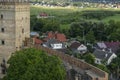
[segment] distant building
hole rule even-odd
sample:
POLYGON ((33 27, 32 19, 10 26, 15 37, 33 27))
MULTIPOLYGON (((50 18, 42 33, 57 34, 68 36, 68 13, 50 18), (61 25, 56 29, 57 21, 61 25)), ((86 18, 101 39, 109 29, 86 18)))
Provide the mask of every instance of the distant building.
POLYGON ((61 42, 66 42, 67 40, 65 34, 57 32, 53 32, 51 31, 46 33, 46 38, 45 36, 44 41, 46 41, 50 39, 55 39, 61 42))
POLYGON ((96 45, 97 48, 100 49, 106 49, 107 47, 104 42, 97 42, 96 45))
POLYGON ((37 18, 48 18, 48 14, 44 12, 39 14, 38 13, 37 18))
POLYGON ((37 15, 38 20, 40 18, 53 18, 55 16, 51 16, 44 12, 40 13, 37 15))
POLYGON ((94 48, 96 49, 100 49, 103 50, 104 48, 105 51, 109 51, 110 50, 115 53, 117 54, 117 53, 120 48, 120 42, 97 42, 94 48))
POLYGON ((93 54, 95 55, 95 63, 98 64, 102 64, 102 62, 106 62, 106 65, 109 65, 111 63, 112 59, 116 58, 117 56, 115 53, 102 50, 96 49, 98 50, 95 50, 93 54))
POLYGON ((64 44, 59 41, 55 39, 51 39, 47 40, 47 42, 43 43, 43 46, 46 47, 53 49, 62 49, 66 48, 65 45, 66 44, 64 44))
POLYGON ((87 47, 83 44, 79 43, 81 42, 76 41, 74 42, 72 42, 70 46, 70 48, 74 53, 78 53, 83 54, 87 52, 87 47))
POLYGON ((113 51, 111 52, 117 53, 117 52, 120 48, 120 42, 104 42, 107 47, 107 49, 113 51))
POLYGON ((34 37, 33 40, 34 44, 41 45, 43 44, 43 41, 36 37, 34 37))
POLYGON ((30 36, 33 37, 39 37, 39 33, 35 32, 30 32, 30 36))

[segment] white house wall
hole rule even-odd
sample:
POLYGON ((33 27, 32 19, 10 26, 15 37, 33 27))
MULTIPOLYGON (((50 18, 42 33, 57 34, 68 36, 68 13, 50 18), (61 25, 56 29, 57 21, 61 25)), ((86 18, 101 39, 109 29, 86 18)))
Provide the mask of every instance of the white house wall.
POLYGON ((80 45, 77 49, 78 51, 82 51, 82 53, 85 53, 87 51, 87 47, 82 44, 83 45, 80 45))
POLYGON ((97 64, 101 64, 101 59, 95 58, 95 63, 97 64))
POLYGON ((51 47, 54 49, 62 49, 62 44, 61 43, 59 44, 51 44, 51 47))
POLYGON ((113 53, 109 59, 108 58, 107 65, 109 65, 111 63, 112 59, 116 58, 117 56, 117 55, 113 53))

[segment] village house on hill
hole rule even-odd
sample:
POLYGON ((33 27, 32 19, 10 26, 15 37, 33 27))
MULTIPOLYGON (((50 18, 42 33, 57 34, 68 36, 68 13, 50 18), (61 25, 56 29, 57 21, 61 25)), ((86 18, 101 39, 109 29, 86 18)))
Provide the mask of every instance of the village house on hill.
POLYGON ((78 53, 83 54, 87 52, 87 47, 83 44, 79 43, 81 42, 75 41, 71 43, 70 48, 74 53, 78 53))
POLYGON ((102 50, 103 49, 107 51, 111 51, 117 54, 117 53, 120 48, 120 42, 97 42, 95 46, 95 49, 99 49, 102 50))
POLYGON ((44 42, 40 39, 39 38, 40 34, 39 36, 39 33, 35 32, 30 32, 30 35, 33 40, 33 43, 38 45, 42 45, 43 43, 44 42))
POLYGON ((43 13, 39 13, 37 16, 38 20, 40 18, 54 18, 54 16, 51 16, 45 12, 41 12, 43 13))
POLYGON ((50 39, 48 40, 46 41, 48 42, 43 43, 43 46, 46 47, 53 49, 62 49, 66 48, 65 44, 55 39, 50 39))
POLYGON ((66 36, 62 33, 56 32, 58 31, 54 32, 51 31, 46 33, 46 38, 45 36, 44 41, 46 41, 50 39, 55 39, 61 42, 66 42, 67 41, 66 36))
POLYGON ((98 64, 102 64, 102 62, 105 62, 106 65, 109 65, 112 60, 118 56, 115 54, 115 53, 103 50, 97 49, 92 53, 95 55, 95 63, 98 64))

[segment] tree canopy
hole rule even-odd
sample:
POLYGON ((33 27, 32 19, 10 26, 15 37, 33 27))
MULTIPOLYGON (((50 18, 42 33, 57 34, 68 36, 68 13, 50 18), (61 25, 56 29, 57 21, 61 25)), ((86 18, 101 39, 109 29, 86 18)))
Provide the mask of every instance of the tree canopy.
POLYGON ((60 59, 58 57, 54 56, 49 56, 44 52, 40 50, 32 49, 34 48, 28 48, 30 49, 26 49, 19 51, 15 52, 13 56, 10 58, 8 62, 10 65, 7 71, 7 75, 5 76, 3 80, 65 80, 66 73, 62 63, 60 59))

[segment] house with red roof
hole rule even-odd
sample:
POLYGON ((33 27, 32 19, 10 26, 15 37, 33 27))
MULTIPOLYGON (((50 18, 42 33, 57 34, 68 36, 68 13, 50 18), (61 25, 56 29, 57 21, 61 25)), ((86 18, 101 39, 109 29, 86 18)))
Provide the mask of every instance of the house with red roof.
POLYGON ((48 18, 49 15, 47 13, 43 12, 39 14, 38 14, 37 18, 48 18))
POLYGON ((37 45, 41 44, 39 45, 43 44, 43 41, 39 39, 36 37, 33 38, 34 44, 39 44, 37 45))
POLYGON ((46 41, 50 39, 55 39, 61 42, 66 42, 67 41, 66 37, 63 33, 55 32, 50 31, 49 33, 48 31, 46 35, 48 36, 45 38, 44 37, 44 41, 46 41))
POLYGON ((66 36, 62 33, 56 33, 55 35, 55 39, 56 39, 61 42, 66 42, 67 41, 66 36))
POLYGON ((50 39, 55 38, 55 33, 51 31, 47 33, 47 38, 50 39))

